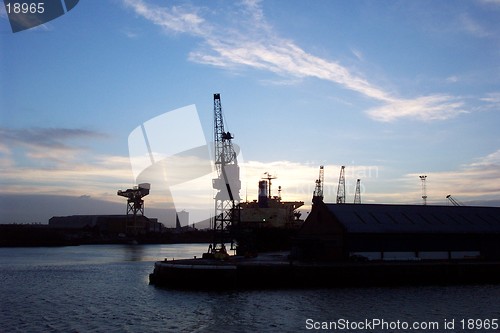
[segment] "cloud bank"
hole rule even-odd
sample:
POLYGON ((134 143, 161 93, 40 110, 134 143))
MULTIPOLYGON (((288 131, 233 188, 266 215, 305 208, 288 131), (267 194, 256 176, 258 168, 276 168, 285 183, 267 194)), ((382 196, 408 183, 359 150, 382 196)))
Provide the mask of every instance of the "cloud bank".
POLYGON ((414 119, 422 121, 445 120, 466 112, 462 98, 443 94, 433 94, 411 98, 401 98, 372 83, 368 80, 336 61, 319 57, 307 52, 292 40, 277 35, 266 19, 259 1, 242 1, 226 15, 237 17, 229 26, 215 23, 215 20, 206 19, 202 15, 206 10, 188 5, 174 6, 158 6, 142 0, 122 0, 126 7, 130 8, 138 15, 160 27, 167 33, 181 33, 201 39, 198 48, 189 53, 189 60, 199 63, 228 69, 249 68, 266 71, 290 78, 314 78, 327 81, 357 93, 380 104, 380 106, 367 110, 366 114, 375 121, 390 122, 403 118, 414 119))
POLYGON ((54 128, 30 128, 18 129, 0 128, 0 165, 2 172, 2 193, 46 194, 50 193, 78 195, 98 194, 102 195, 112 193, 121 186, 133 183, 129 159, 121 156, 103 156, 90 151, 81 143, 90 140, 101 139, 106 136, 99 132, 82 129, 54 128))
MULTIPOLYGON (((479 158, 475 161, 464 165, 457 169, 448 171, 427 173, 427 191, 430 202, 446 202, 446 195, 450 194, 461 201, 464 202, 472 200, 489 200, 500 197, 500 149, 494 152, 479 158)), ((418 185, 418 176, 421 174, 410 174, 405 177, 404 181, 408 184, 413 183, 418 185)), ((416 185, 415 198, 418 198, 420 189, 416 185)))

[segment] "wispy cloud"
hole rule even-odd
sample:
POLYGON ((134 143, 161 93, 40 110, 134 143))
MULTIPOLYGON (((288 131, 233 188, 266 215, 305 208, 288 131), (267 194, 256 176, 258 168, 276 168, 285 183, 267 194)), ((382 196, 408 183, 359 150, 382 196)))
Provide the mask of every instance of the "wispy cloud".
POLYGON ((481 0, 479 1, 486 4, 497 5, 495 6, 500 6, 500 0, 481 0))
POLYGON ((357 49, 351 48, 351 51, 354 55, 359 61, 364 61, 364 57, 363 53, 359 50, 357 49))
MULTIPOLYGON (((498 169, 500 175, 500 150, 497 150, 497 151, 490 154, 486 156, 481 158, 476 162, 471 163, 468 167, 470 168, 481 169, 486 169, 484 168, 490 169, 495 168, 493 169, 498 169)), ((498 188, 500 192, 500 185, 498 188)), ((498 177, 499 179, 500 181, 500 177, 498 177)))
POLYGON ((147 4, 141 0, 124 0, 124 4, 134 9, 137 14, 157 25, 161 26, 165 31, 181 33, 189 33, 195 35, 204 35, 210 32, 203 29, 208 28, 203 24, 205 20, 194 12, 181 6, 174 6, 169 9, 151 4, 147 4))
POLYGON ((3 149, 11 151, 15 149, 22 148, 26 150, 26 155, 31 158, 39 159, 60 160, 67 159, 70 154, 85 148, 82 145, 73 143, 75 140, 79 142, 83 140, 102 138, 104 134, 98 132, 82 129, 54 128, 24 128, 20 129, 4 128, 0 128, 0 140, 3 144, 3 149))
POLYGON ((500 92, 492 92, 486 94, 478 100, 478 105, 475 110, 478 111, 493 111, 500 112, 500 92))
POLYGON ((2 171, 2 193, 29 194, 46 194, 69 195, 78 196, 84 194, 90 194, 94 197, 109 200, 115 200, 117 190, 124 187, 133 185, 133 178, 130 169, 129 159, 125 157, 100 155, 98 156, 86 156, 77 163, 73 163, 70 168, 66 165, 56 165, 49 168, 41 168, 38 166, 23 166, 9 167, 2 171))
POLYGON ((481 98, 482 101, 500 106, 500 92, 495 92, 493 93, 488 93, 485 97, 481 98))
POLYGON ((368 110, 367 113, 373 119, 386 122, 390 122, 400 118, 412 118, 424 121, 441 120, 452 118, 461 113, 467 113, 464 103, 461 99, 447 95, 431 95, 416 98, 414 99, 396 99, 382 106, 368 110))
MULTIPOLYGON (((489 200, 498 199, 500 196, 500 150, 498 150, 462 166, 454 170, 427 173, 427 191, 430 202, 446 202, 446 195, 451 194, 462 201, 476 200, 478 199, 489 200)), ((419 198, 418 176, 421 174, 414 173, 405 176, 404 182, 414 184, 414 198, 419 198)))
POLYGON ((34 147, 53 148, 65 150, 66 149, 72 149, 74 148, 66 143, 67 140, 87 138, 92 138, 103 137, 104 135, 98 132, 82 129, 56 128, 27 128, 19 129, 5 128, 0 128, 0 137, 3 143, 6 144, 21 145, 34 147))
POLYGON ((477 21, 475 20, 467 14, 462 14, 459 18, 460 26, 464 31, 476 37, 482 38, 487 37, 491 35, 491 33, 477 21))
POLYGON ((267 21, 258 1, 243 1, 236 12, 227 16, 237 17, 239 21, 233 21, 230 26, 210 22, 201 16, 201 10, 186 6, 160 7, 141 0, 123 0, 125 5, 131 8, 139 15, 171 33, 184 33, 201 38, 199 48, 189 53, 189 59, 195 62, 228 69, 243 68, 251 68, 271 72, 285 77, 300 78, 315 78, 331 82, 381 103, 380 107, 368 110, 367 115, 375 120, 388 122, 403 118, 407 118, 427 121, 448 119, 463 113, 463 103, 456 97, 440 94, 434 94, 412 98, 397 97, 358 74, 354 74, 350 69, 336 61, 318 57, 304 50, 292 40, 278 36, 267 21))
POLYGON ((99 132, 82 129, 54 128, 36 128, 20 129, 0 128, 0 167, 2 167, 2 193, 31 194, 37 193, 41 194, 80 195, 84 193, 102 194, 109 191, 114 194, 119 184, 127 186, 133 182, 130 167, 130 161, 128 157, 98 155, 82 146, 81 142, 86 140, 102 138, 106 136, 99 132), (104 184, 109 184, 107 188, 104 184))
POLYGON ((140 33, 136 31, 134 31, 130 29, 123 29, 122 32, 125 36, 131 39, 135 39, 140 36, 140 33))
POLYGON ((218 66, 231 67, 243 65, 258 69, 265 70, 281 75, 301 78, 312 77, 336 83, 344 87, 380 101, 392 101, 391 96, 381 89, 369 83, 366 79, 354 75, 345 67, 336 62, 326 60, 307 53, 292 41, 279 39, 263 42, 252 40, 234 40, 229 43, 216 40, 210 42, 211 51, 195 52, 190 53, 190 59, 202 63, 218 66))

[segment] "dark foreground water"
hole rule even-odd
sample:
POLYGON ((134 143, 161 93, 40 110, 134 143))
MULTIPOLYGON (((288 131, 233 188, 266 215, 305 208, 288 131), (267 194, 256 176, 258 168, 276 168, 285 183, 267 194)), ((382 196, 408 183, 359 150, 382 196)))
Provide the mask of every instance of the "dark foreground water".
POLYGON ((334 332, 500 332, 500 285, 373 288, 356 288, 212 292, 169 290, 161 289, 148 284, 148 274, 152 272, 154 261, 175 258, 190 258, 201 255, 206 249, 206 245, 114 245, 47 248, 0 248, 0 332, 271 332, 322 331, 326 328, 334 332))

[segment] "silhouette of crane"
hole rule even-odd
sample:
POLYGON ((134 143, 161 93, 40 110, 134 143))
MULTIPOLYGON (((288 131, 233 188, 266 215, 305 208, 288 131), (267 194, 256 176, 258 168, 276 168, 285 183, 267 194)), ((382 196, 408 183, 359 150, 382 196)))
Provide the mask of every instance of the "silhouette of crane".
POLYGON ((343 204, 346 202, 345 189, 345 166, 342 166, 340 172, 338 187, 337 194, 336 203, 339 204, 343 204))
POLYGON ((354 204, 361 204, 361 200, 360 179, 357 179, 356 187, 355 189, 355 193, 354 204))
POLYGON ((463 206, 463 204, 459 202, 459 201, 455 199, 454 199, 450 194, 446 196, 447 200, 448 198, 450 202, 455 206, 463 206))
POLYGON ((144 202, 143 198, 149 194, 150 190, 150 183, 143 183, 135 186, 131 189, 124 190, 118 190, 117 195, 127 198, 127 205, 126 232, 128 234, 137 235, 140 228, 138 224, 138 215, 144 216, 144 202))
POLYGON ((324 200, 324 194, 323 190, 324 186, 324 167, 322 164, 319 169, 319 176, 317 180, 315 182, 315 189, 314 191, 312 200, 313 204, 324 200))
POLYGON ((213 224, 213 232, 214 236, 212 244, 209 245, 208 253, 214 255, 227 255, 225 243, 231 243, 231 249, 233 249, 234 241, 231 232, 232 226, 240 221, 239 201, 239 191, 241 187, 236 153, 231 140, 235 137, 231 133, 225 131, 223 117, 220 94, 214 94, 214 123, 215 165, 217 173, 217 178, 213 179, 213 187, 217 192, 215 198, 215 214, 213 224))

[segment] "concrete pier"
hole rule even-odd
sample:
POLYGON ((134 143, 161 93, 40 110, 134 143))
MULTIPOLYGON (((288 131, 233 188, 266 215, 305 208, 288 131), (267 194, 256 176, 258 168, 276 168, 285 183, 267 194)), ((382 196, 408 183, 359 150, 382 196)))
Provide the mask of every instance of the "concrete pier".
POLYGON ((361 262, 290 262, 286 253, 266 253, 255 258, 233 257, 226 261, 219 261, 208 259, 194 259, 176 260, 156 262, 154 271, 150 276, 150 282, 155 285, 172 288, 203 289, 260 288, 323 288, 357 286, 427 285, 434 284, 457 284, 500 283, 500 262, 476 261, 472 260, 450 261, 428 261, 424 262, 406 261, 397 261, 385 262, 381 261, 361 262))

